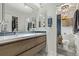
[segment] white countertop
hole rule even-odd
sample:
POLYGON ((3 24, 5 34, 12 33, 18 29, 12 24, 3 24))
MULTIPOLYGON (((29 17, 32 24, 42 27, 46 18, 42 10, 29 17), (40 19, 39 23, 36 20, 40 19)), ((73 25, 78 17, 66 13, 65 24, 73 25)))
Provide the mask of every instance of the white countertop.
POLYGON ((20 34, 7 36, 0 36, 0 44, 6 43, 9 42, 21 40, 25 38, 27 39, 30 38, 39 36, 46 35, 45 33, 31 33, 27 34, 20 34))

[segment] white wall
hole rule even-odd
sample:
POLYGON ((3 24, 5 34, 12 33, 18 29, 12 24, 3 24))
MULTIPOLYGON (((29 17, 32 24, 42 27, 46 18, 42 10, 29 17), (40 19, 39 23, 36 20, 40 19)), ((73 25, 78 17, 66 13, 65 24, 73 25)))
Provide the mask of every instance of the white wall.
POLYGON ((2 19, 2 4, 0 2, 0 22, 2 19))
POLYGON ((56 56, 56 51, 57 53, 56 48, 56 41, 57 33, 56 26, 57 28, 56 23, 56 12, 57 8, 56 10, 56 4, 50 3, 52 4, 47 4, 47 17, 50 17, 48 16, 52 17, 52 21, 53 23, 51 28, 47 28, 47 43, 48 51, 48 55, 52 56, 56 56))

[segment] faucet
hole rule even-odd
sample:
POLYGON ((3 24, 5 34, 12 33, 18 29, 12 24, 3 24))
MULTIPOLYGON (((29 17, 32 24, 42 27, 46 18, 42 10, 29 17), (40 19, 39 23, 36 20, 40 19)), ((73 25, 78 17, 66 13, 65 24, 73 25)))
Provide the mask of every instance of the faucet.
POLYGON ((14 32, 14 35, 16 35, 16 32, 14 32))
POLYGON ((17 32, 16 27, 13 32, 14 32, 14 34, 15 36, 17 32))

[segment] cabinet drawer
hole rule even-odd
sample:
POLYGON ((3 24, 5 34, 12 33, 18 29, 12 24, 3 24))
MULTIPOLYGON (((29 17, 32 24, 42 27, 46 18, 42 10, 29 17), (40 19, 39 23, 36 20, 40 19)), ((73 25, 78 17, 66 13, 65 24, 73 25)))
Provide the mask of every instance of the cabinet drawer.
POLYGON ((38 52, 43 48, 45 47, 46 43, 45 42, 29 50, 24 52, 25 53, 23 53, 18 56, 32 56, 36 54, 38 52))
POLYGON ((37 44, 41 43, 47 40, 43 37, 37 37, 35 41, 36 41, 37 44))
POLYGON ((7 45, 0 46, 0 55, 15 55, 21 51, 21 46, 22 46, 24 45, 20 43, 22 42, 17 42, 17 43, 5 44, 7 45))
POLYGON ((41 43, 46 40, 45 39, 42 39, 42 37, 37 37, 37 38, 30 38, 30 39, 25 39, 20 41, 14 42, 5 45, 0 46, 0 55, 2 55, 2 56, 13 56, 13 55, 17 55, 20 54, 22 52, 29 49, 41 43), (40 39, 41 38, 41 39, 40 39))
POLYGON ((35 39, 34 38, 32 39, 27 40, 27 39, 22 41, 12 42, 12 43, 1 46, 0 47, 0 55, 16 55, 22 52, 23 51, 27 50, 32 47, 35 46, 35 40, 34 42, 35 39))

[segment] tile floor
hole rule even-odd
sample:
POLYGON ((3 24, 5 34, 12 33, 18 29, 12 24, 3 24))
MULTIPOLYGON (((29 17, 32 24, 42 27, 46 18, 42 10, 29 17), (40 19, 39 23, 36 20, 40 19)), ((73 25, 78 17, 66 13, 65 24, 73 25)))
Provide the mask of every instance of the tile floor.
MULTIPOLYGON (((58 48, 57 49, 57 56, 76 56, 75 53, 71 52, 69 52, 65 50, 58 48)), ((47 56, 47 52, 45 46, 43 49, 33 56, 47 56)))
MULTIPOLYGON (((46 48, 44 48, 36 54, 33 56, 47 56, 47 53, 46 48)), ((57 53, 57 56, 66 56, 60 53, 57 53)))

